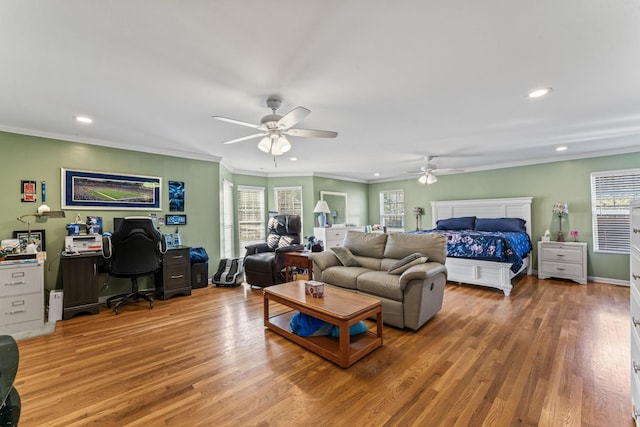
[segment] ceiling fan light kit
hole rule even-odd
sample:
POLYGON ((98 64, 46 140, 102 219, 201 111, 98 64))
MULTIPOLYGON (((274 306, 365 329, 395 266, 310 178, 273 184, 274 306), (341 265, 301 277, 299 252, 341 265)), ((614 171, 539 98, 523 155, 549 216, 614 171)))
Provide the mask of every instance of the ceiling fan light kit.
POLYGON ((292 127, 304 119, 311 111, 301 106, 295 108, 283 116, 276 114, 277 109, 281 106, 282 100, 279 96, 270 96, 267 100, 267 107, 272 110, 272 114, 267 115, 262 118, 259 125, 256 125, 238 120, 219 116, 213 116, 213 118, 230 123, 252 128, 262 131, 263 132, 223 142, 229 144, 262 137, 257 149, 275 156, 281 155, 289 151, 292 147, 285 135, 300 137, 337 138, 337 132, 321 130, 305 129, 293 129, 292 127))

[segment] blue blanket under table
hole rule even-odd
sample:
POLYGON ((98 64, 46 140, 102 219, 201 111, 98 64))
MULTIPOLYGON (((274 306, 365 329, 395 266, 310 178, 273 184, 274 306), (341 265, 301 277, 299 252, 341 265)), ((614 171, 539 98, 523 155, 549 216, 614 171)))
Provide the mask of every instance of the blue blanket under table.
POLYGON ((455 231, 451 230, 423 230, 408 232, 406 233, 416 234, 437 233, 445 235, 447 239, 447 257, 478 259, 501 262, 512 263, 511 271, 515 273, 519 271, 524 263, 524 258, 532 251, 532 244, 528 234, 519 232, 491 232, 468 230, 455 231))

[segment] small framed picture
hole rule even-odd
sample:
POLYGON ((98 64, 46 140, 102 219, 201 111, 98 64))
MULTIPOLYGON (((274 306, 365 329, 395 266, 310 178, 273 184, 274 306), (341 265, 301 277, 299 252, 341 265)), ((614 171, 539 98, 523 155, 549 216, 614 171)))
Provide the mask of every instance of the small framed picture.
POLYGON ((187 216, 182 214, 173 214, 169 215, 165 215, 165 224, 168 225, 185 225, 187 222, 187 216))

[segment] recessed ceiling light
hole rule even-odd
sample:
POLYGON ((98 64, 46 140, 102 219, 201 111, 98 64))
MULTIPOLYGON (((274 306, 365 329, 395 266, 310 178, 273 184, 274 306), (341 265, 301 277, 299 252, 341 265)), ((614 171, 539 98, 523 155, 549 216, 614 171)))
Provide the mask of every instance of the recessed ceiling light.
POLYGON ((84 116, 74 116, 75 120, 81 123, 87 124, 91 124, 93 121, 90 117, 84 116))
POLYGON ((299 159, 296 157, 290 157, 289 160, 292 161, 296 161, 299 159))
POLYGON ((541 97, 548 94, 551 90, 551 88, 540 88, 542 89, 537 89, 529 93, 528 96, 530 98, 536 98, 541 97))
POLYGON ((381 174, 377 172, 373 174, 375 177, 381 176, 379 175, 381 174))
POLYGON ((556 151, 564 151, 568 149, 568 147, 566 146, 558 146, 556 149, 556 151))

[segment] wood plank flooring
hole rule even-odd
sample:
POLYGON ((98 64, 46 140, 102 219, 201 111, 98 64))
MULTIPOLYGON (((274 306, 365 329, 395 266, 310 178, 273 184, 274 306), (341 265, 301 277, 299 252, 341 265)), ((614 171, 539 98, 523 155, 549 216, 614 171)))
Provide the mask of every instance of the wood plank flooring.
POLYGON ((629 288, 593 283, 584 286, 569 282, 525 277, 516 284, 510 298, 490 289, 447 284, 443 310, 416 333, 385 326, 383 346, 345 370, 263 328, 261 290, 246 287, 194 289, 192 296, 158 301, 152 311, 143 303, 124 307, 118 317, 104 307, 98 315, 79 316, 57 323, 54 334, 19 341, 20 363, 16 384, 23 403, 21 426, 365 426, 632 426, 629 375, 629 288))

